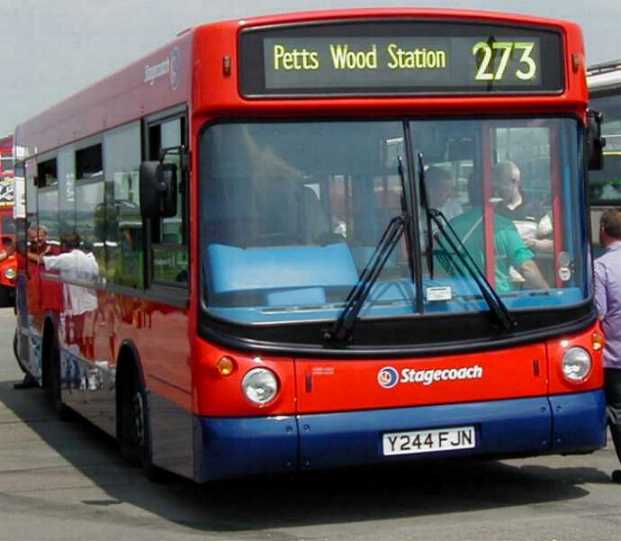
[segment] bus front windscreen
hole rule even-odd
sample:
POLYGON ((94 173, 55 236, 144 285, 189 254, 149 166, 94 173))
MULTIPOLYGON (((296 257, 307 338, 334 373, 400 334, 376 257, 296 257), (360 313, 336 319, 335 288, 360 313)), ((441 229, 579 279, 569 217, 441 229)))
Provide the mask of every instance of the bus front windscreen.
POLYGON ((578 151, 579 125, 575 119, 536 118, 495 120, 424 120, 223 123, 211 125, 203 131, 200 149, 201 204, 200 211, 202 289, 207 310, 218 318, 241 323, 277 323, 296 321, 335 321, 392 219, 403 215, 408 225, 388 257, 358 316, 367 319, 443 313, 478 313, 490 309, 472 270, 464 266, 464 256, 480 269, 510 311, 547 309, 580 304, 589 296, 589 285, 586 272, 585 233, 579 208, 584 204, 578 151), (427 209, 434 209, 449 222, 443 231, 427 217, 427 209), (449 242, 449 235, 458 236, 460 243, 449 242), (424 181, 427 205, 421 196, 424 181))

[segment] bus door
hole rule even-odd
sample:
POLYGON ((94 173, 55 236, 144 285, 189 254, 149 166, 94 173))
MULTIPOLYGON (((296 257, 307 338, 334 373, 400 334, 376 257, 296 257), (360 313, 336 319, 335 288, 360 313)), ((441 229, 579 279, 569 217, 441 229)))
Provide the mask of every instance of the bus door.
POLYGON ((160 393, 190 408, 191 383, 190 350, 188 336, 189 274, 188 211, 189 195, 186 161, 187 137, 187 117, 184 108, 160 114, 145 121, 146 145, 144 154, 148 160, 175 164, 177 173, 177 208, 175 214, 155 221, 149 220, 146 227, 146 287, 149 292, 149 300, 138 307, 136 316, 147 331, 140 347, 143 352, 143 360, 148 358, 153 367, 146 367, 147 377, 151 369, 158 374, 157 381, 151 381, 149 385, 162 385, 160 393))

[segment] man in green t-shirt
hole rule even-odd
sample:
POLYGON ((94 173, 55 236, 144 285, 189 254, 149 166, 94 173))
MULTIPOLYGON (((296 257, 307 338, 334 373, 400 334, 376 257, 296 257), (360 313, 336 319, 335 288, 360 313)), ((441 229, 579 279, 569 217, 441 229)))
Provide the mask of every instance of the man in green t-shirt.
MULTIPOLYGON (((524 279, 524 286, 528 288, 541 289, 548 289, 547 284, 534 260, 534 253, 526 247, 511 219, 495 213, 494 230, 495 260, 496 266, 495 276, 497 292, 506 292, 516 288, 510 276, 510 266, 514 267, 524 279)), ((460 239, 481 270, 485 270, 485 251, 483 209, 479 207, 473 207, 472 209, 453 219, 450 223, 460 239)), ((453 265, 458 264, 453 260, 453 265)))

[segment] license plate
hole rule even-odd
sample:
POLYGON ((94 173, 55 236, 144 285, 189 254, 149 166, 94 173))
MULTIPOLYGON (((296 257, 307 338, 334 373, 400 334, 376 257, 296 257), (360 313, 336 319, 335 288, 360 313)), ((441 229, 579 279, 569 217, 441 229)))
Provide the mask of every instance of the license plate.
POLYGON ((461 449, 467 449, 476 447, 476 432, 474 426, 457 427, 403 432, 388 433, 383 434, 383 455, 395 455, 414 454, 432 452, 449 451, 461 449))

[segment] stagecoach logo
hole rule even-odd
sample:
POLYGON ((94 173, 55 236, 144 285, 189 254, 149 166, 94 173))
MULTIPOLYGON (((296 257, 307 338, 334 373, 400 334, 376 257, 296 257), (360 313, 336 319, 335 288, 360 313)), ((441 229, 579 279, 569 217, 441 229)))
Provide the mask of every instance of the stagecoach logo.
POLYGON ((483 378, 483 367, 477 365, 472 366, 444 369, 436 369, 418 370, 407 368, 402 369, 400 373, 394 367, 384 367, 379 370, 377 377, 378 382, 381 387, 388 389, 395 387, 399 383, 418 383, 427 386, 431 385, 435 382, 454 381, 462 380, 479 379, 483 378))
POLYGON ((397 385, 399 379, 399 375, 396 369, 392 367, 385 367, 380 369, 377 377, 379 385, 387 389, 391 388, 397 385))
POLYGON ((179 83, 179 62, 180 52, 178 47, 174 47, 171 52, 168 58, 161 62, 152 66, 149 65, 145 66, 144 83, 152 85, 154 84, 156 80, 167 75, 169 76, 169 81, 172 89, 176 90, 179 83))
POLYGON ((172 90, 176 90, 178 86, 179 82, 179 72, 180 66, 179 64, 180 52, 178 47, 174 47, 171 52, 169 57, 170 63, 170 82, 172 90))
POLYGON ((166 58, 164 61, 152 66, 148 65, 145 68, 144 82, 153 85, 155 80, 166 75, 170 72, 170 59, 166 58))

